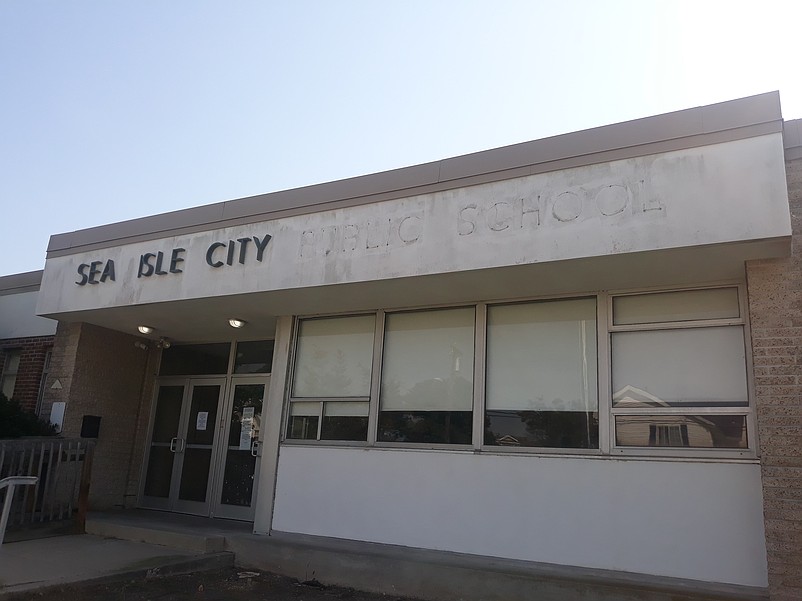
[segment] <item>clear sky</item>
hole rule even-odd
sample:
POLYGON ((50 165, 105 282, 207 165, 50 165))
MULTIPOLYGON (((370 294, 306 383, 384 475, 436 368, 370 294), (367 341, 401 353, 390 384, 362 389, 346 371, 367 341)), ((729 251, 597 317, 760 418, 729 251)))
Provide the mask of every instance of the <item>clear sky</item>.
POLYGON ((538 138, 780 89, 784 118, 802 118, 802 2, 548 0, 307 1, 227 0, 2 0, 0 12, 0 275, 43 268, 49 235, 188 207, 390 169, 538 138))

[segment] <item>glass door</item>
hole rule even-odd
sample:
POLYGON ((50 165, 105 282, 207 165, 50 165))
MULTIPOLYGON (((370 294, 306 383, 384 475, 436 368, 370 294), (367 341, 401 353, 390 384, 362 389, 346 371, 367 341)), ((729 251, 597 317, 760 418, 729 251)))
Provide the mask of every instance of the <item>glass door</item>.
POLYGON ((145 473, 141 493, 141 506, 157 509, 171 509, 174 475, 178 468, 179 433, 184 408, 185 380, 162 381, 157 389, 153 421, 152 419, 150 441, 145 462, 145 473))
POLYGON ((219 475, 215 495, 216 501, 213 510, 214 517, 221 517, 246 520, 254 520, 253 496, 256 488, 259 469, 262 412, 266 393, 269 387, 269 376, 249 377, 235 377, 232 380, 225 408, 224 427, 218 470, 219 475))
POLYGON ((183 418, 179 447, 177 451, 178 469, 175 474, 177 485, 172 509, 176 511, 201 515, 209 515, 211 497, 210 493, 213 474, 212 467, 215 447, 220 431, 218 426, 219 412, 225 386, 225 378, 215 379, 191 380, 185 403, 188 407, 183 418))
POLYGON ((149 508, 170 510, 201 515, 209 515, 211 503, 211 486, 214 473, 212 466, 222 424, 218 425, 219 413, 226 382, 225 378, 210 379, 196 379, 160 382, 157 392, 145 473, 142 490, 141 505, 149 508))

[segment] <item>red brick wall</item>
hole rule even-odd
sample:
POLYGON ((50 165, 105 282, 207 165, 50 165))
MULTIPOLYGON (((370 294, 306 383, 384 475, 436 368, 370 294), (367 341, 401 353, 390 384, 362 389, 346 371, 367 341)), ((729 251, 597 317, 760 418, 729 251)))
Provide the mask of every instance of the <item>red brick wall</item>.
POLYGON ((20 402, 22 406, 30 411, 35 411, 46 354, 53 345, 54 336, 43 336, 39 337, 31 337, 7 339, 0 340, 0 373, 5 365, 6 351, 21 350, 20 362, 15 384, 13 398, 20 402))
POLYGON ((750 262, 746 265, 754 363, 758 426, 760 440, 765 522, 770 594, 772 601, 799 601, 802 597, 802 159, 786 163, 793 233, 791 258, 750 262))

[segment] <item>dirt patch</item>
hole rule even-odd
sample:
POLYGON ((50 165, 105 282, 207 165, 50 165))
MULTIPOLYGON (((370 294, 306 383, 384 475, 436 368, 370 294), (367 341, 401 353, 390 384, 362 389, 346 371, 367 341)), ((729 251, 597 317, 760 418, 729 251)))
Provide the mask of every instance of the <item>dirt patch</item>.
POLYGON ((47 589, 39 592, 33 591, 3 597, 3 601, 153 601, 159 600, 184 601, 413 601, 399 596, 364 593, 347 588, 325 586, 315 581, 301 582, 274 574, 252 572, 241 569, 232 568, 221 570, 184 575, 96 584, 86 584, 76 583, 47 589))

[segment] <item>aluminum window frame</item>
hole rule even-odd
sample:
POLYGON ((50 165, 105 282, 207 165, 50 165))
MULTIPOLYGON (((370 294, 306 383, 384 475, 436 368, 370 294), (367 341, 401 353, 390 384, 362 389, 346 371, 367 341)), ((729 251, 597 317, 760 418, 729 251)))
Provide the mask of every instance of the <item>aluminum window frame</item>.
POLYGON ((284 415, 281 425, 280 444, 301 445, 310 445, 355 446, 362 447, 367 446, 371 438, 371 426, 373 422, 373 392, 376 385, 376 347, 378 335, 377 325, 379 320, 378 311, 360 311, 338 314, 326 314, 295 317, 292 332, 292 339, 289 351, 289 367, 286 388, 286 399, 284 415), (332 397, 328 396, 310 397, 293 397, 300 328, 303 321, 344 318, 366 316, 375 316, 374 323, 370 384, 369 391, 370 396, 332 397), (332 440, 321 439, 325 402, 368 402, 368 418, 367 441, 332 440), (317 434, 315 439, 298 439, 288 436, 290 423, 292 418, 292 404, 299 403, 318 403, 318 417, 317 434))
POLYGON ((459 303, 437 304, 400 308, 324 313, 295 316, 289 353, 289 366, 284 398, 280 444, 293 446, 370 448, 390 450, 436 451, 516 456, 583 457, 590 459, 614 459, 618 457, 660 461, 733 462, 756 461, 759 457, 759 442, 755 411, 754 372, 746 284, 741 280, 725 280, 691 285, 641 287, 619 290, 600 290, 459 303), (487 310, 491 306, 577 299, 593 298, 596 302, 597 384, 598 401, 599 443, 598 449, 582 449, 539 447, 507 447, 484 444, 484 416, 486 408, 487 332, 487 310), (473 307, 475 312, 472 443, 468 445, 425 443, 377 442, 382 371, 387 314, 462 308, 473 307), (718 326, 739 326, 743 328, 748 404, 743 407, 714 408, 710 407, 643 409, 615 409, 612 404, 612 334, 616 332, 685 329, 718 326), (291 397, 296 365, 298 334, 301 321, 312 319, 375 315, 370 397, 353 397, 321 398, 291 397), (734 449, 662 447, 623 447, 615 444, 615 416, 628 414, 703 415, 746 415, 748 448, 734 449), (710 289, 715 288, 737 288, 739 317, 640 324, 613 325, 613 306, 615 297, 710 289), (292 439, 287 436, 292 402, 319 402, 322 417, 323 402, 356 401, 369 402, 367 441, 319 440, 322 418, 318 421, 318 439, 292 439))
POLYGON ((605 339, 607 344, 608 384, 607 394, 608 434, 611 455, 617 456, 740 459, 756 459, 760 456, 755 415, 755 402, 751 337, 749 327, 746 285, 742 282, 729 281, 712 284, 678 287, 666 287, 610 292, 608 296, 605 339), (614 360, 612 353, 612 335, 621 332, 639 332, 698 329, 713 327, 741 327, 744 345, 744 365, 746 381, 747 405, 739 407, 673 407, 617 408, 613 405, 612 370, 614 360), (744 415, 746 424, 747 447, 742 449, 695 447, 658 447, 618 445, 616 439, 616 417, 627 415, 653 416, 720 415, 744 415), (636 324, 614 325, 614 299, 620 297, 688 291, 717 289, 733 287, 737 291, 739 318, 720 318, 636 324))

